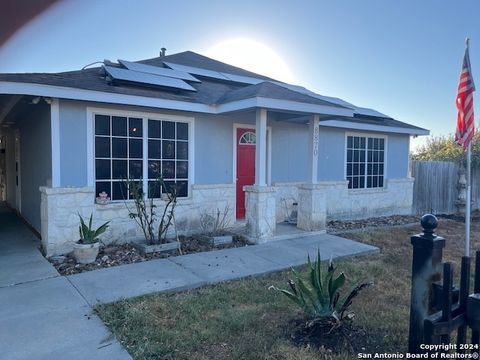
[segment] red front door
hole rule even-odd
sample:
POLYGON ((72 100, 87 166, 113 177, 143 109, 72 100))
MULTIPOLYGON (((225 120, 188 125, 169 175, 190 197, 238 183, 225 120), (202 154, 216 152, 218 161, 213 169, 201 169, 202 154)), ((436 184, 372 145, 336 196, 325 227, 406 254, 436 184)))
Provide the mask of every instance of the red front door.
POLYGON ((237 155, 236 164, 236 171, 237 175, 236 184, 236 219, 245 219, 245 193, 243 189, 244 185, 253 185, 255 181, 255 148, 256 138, 254 129, 250 129, 238 128, 236 136, 237 155))

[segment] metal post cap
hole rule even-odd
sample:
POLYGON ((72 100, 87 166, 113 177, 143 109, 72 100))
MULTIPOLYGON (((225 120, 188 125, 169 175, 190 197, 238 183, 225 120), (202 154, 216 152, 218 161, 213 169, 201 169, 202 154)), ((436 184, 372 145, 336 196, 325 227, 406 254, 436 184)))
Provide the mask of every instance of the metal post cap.
POLYGON ((423 215, 420 222, 425 234, 433 234, 435 228, 436 229, 438 225, 438 220, 434 215, 430 214, 427 214, 423 215))

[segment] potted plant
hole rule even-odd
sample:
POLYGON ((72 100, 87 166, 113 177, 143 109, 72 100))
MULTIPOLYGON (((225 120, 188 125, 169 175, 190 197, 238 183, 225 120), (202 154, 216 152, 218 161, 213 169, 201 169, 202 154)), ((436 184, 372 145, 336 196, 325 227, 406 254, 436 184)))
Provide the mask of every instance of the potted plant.
POLYGON ((88 227, 80 214, 79 213, 80 222, 79 231, 80 238, 74 245, 74 250, 73 254, 75 259, 77 263, 86 264, 94 262, 99 252, 99 236, 107 230, 109 222, 105 223, 96 229, 97 230, 92 229, 92 221, 93 215, 92 213, 89 220, 88 227))

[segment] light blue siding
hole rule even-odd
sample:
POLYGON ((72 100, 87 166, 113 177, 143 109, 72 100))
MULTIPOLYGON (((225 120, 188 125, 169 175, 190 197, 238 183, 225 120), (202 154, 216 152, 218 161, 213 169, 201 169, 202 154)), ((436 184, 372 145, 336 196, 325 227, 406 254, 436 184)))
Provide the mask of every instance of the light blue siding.
POLYGON ((228 119, 220 117, 215 118, 207 116, 196 116, 194 132, 195 132, 195 184, 209 184, 232 183, 233 179, 233 166, 232 162, 233 156, 233 122, 228 119))
POLYGON ((388 160, 387 167, 387 178, 393 179, 398 178, 405 178, 408 176, 409 156, 409 135, 389 135, 387 145, 387 156, 388 160))
POLYGON ((71 186, 80 187, 87 186, 87 148, 86 119, 86 105, 81 103, 70 101, 61 101, 59 114, 60 120, 60 166, 61 172, 60 179, 62 188, 71 186))
POLYGON ((335 129, 320 127, 319 138, 319 148, 318 171, 318 181, 334 181, 345 180, 345 131, 340 129, 335 129))
POLYGON ((297 182, 306 180, 308 172, 308 157, 307 153, 308 149, 308 127, 304 125, 287 123, 276 122, 271 124, 272 128, 271 161, 271 179, 273 183, 278 182, 297 182))
POLYGON ((33 107, 32 112, 25 118, 20 127, 20 158, 21 180, 21 212, 24 218, 39 232, 41 225, 40 212, 40 197, 39 187, 48 185, 51 181, 51 144, 50 107, 45 104, 40 104, 33 107))

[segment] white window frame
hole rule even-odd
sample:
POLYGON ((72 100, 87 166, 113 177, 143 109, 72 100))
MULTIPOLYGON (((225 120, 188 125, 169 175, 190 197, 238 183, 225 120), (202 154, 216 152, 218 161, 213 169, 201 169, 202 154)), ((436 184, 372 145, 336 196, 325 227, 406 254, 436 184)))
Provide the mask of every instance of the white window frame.
POLYGON ((382 134, 371 133, 357 132, 345 132, 344 145, 344 178, 347 182, 347 158, 348 138, 349 136, 360 137, 365 137, 368 145, 368 138, 373 138, 384 139, 384 172, 383 177, 384 179, 382 187, 367 187, 367 169, 368 161, 367 163, 368 150, 366 151, 365 168, 365 187, 361 188, 348 188, 349 191, 372 191, 384 189, 387 187, 387 173, 388 151, 388 135, 382 134))
MULTIPOLYGON (((192 198, 192 187, 194 184, 194 172, 195 166, 194 159, 194 128, 195 118, 181 115, 175 115, 151 112, 144 112, 96 107, 87 107, 87 120, 86 124, 87 130, 87 182, 89 187, 95 187, 95 154, 94 150, 95 138, 95 114, 102 115, 141 118, 144 131, 142 136, 143 142, 143 155, 142 159, 143 163, 142 175, 144 188, 147 189, 148 183, 148 119, 154 120, 178 122, 188 123, 188 190, 188 197, 179 198, 179 201, 192 198)), ((111 202, 118 202, 124 200, 115 200, 111 202)))

